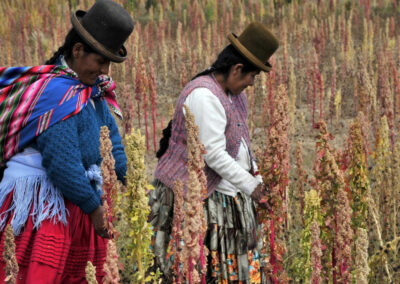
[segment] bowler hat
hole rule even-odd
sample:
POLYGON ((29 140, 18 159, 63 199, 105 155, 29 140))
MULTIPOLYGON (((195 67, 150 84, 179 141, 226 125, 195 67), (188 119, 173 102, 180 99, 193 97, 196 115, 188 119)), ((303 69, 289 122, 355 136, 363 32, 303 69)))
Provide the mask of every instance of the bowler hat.
POLYGON ((238 38, 233 32, 227 36, 232 45, 247 59, 257 67, 264 71, 270 71, 272 67, 268 61, 269 59, 279 46, 278 39, 261 23, 257 22, 253 22, 248 25, 238 38))
POLYGON ((126 59, 127 53, 126 49, 123 45, 133 30, 134 24, 133 20, 127 11, 120 5, 110 0, 99 0, 87 11, 78 10, 71 14, 71 20, 73 27, 82 38, 89 45, 100 54, 114 62, 122 62, 126 59))

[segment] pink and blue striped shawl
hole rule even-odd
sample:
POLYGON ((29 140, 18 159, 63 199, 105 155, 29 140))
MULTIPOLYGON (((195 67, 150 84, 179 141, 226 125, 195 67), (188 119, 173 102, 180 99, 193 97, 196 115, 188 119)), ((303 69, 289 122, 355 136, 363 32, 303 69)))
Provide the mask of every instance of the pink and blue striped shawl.
POLYGON ((31 67, 0 67, 0 146, 1 150, 0 165, 31 143, 33 139, 54 124, 78 113, 86 106, 91 97, 103 96, 114 112, 121 118, 121 112, 116 101, 115 84, 108 76, 100 76, 94 86, 88 86, 81 83, 76 74, 70 69, 64 66, 52 65, 44 65, 31 67))

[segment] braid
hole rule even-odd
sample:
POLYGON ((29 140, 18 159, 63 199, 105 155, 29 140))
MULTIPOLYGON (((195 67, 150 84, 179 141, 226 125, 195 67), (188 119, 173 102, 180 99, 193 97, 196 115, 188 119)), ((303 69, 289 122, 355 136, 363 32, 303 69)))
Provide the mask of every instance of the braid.
POLYGON ((169 145, 169 141, 171 134, 172 125, 172 121, 173 120, 169 121, 168 126, 161 132, 163 132, 163 136, 160 140, 160 147, 156 154, 156 157, 159 159, 164 155, 167 150, 169 145))
POLYGON ((46 65, 51 65, 55 64, 58 57, 64 53, 64 49, 65 49, 64 45, 60 47, 53 55, 50 59, 45 62, 46 65))

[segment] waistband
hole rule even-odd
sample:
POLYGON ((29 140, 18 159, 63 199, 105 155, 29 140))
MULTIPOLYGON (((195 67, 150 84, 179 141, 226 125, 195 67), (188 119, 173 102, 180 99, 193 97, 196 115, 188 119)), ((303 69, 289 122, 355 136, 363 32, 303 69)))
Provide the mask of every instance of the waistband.
MULTIPOLYGON (((45 169, 42 165, 42 156, 38 151, 28 146, 24 151, 13 156, 7 163, 7 168, 5 169, 3 178, 0 183, 0 209, 8 195, 13 191, 13 199, 9 207, 4 211, 0 213, 0 231, 4 230, 9 214, 13 214, 11 222, 15 235, 19 235, 24 227, 29 216, 31 216, 35 229, 38 229, 43 220, 50 219, 54 222, 62 222, 66 226, 68 211, 65 206, 63 193, 54 186, 48 177, 45 169)), ((97 193, 101 196, 102 180, 100 168, 96 165, 91 165, 86 172, 87 179, 95 181, 97 193)))

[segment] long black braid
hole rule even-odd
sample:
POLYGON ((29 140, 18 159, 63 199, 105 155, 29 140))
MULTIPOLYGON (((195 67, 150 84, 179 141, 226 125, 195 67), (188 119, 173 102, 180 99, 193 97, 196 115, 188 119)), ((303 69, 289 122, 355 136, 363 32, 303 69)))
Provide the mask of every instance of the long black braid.
POLYGON ((64 55, 66 60, 72 58, 72 50, 75 44, 79 42, 83 44, 85 53, 91 53, 95 52, 79 35, 76 31, 76 30, 72 28, 68 33, 65 39, 65 41, 63 45, 56 51, 50 59, 45 62, 46 65, 50 65, 55 64, 60 55, 64 55))
MULTIPOLYGON (((257 71, 260 69, 254 65, 250 62, 235 49, 235 47, 231 45, 226 46, 222 52, 218 55, 217 60, 213 63, 211 67, 195 75, 192 80, 198 77, 210 74, 214 72, 218 74, 223 74, 226 81, 227 77, 228 78, 231 67, 237 64, 243 64, 242 73, 246 74, 253 71, 257 71)), ((161 158, 168 148, 169 143, 169 139, 171 135, 172 121, 170 121, 167 127, 163 131, 163 136, 160 141, 160 148, 156 154, 157 159, 161 158)))
POLYGON ((53 55, 50 59, 45 62, 46 65, 52 65, 56 63, 57 58, 61 55, 63 55, 64 51, 64 45, 60 47, 59 48, 53 55))
POLYGON ((172 121, 173 120, 170 120, 167 127, 162 131, 163 133, 163 137, 161 138, 159 143, 160 147, 156 154, 156 156, 159 160, 168 148, 169 143, 169 139, 171 135, 172 121))

